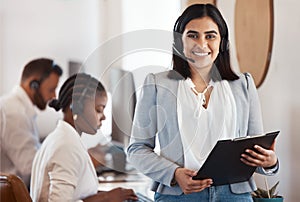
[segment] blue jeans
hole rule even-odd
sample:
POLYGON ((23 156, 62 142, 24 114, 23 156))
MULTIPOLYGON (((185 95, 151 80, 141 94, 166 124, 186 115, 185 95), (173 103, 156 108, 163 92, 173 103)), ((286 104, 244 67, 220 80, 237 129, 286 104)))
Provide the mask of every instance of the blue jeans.
POLYGON ((167 195, 161 194, 156 192, 154 196, 155 201, 158 202, 203 202, 253 202, 252 198, 250 193, 238 194, 232 193, 230 189, 229 185, 224 185, 222 186, 214 186, 207 188, 204 190, 200 192, 190 194, 174 195, 167 195))

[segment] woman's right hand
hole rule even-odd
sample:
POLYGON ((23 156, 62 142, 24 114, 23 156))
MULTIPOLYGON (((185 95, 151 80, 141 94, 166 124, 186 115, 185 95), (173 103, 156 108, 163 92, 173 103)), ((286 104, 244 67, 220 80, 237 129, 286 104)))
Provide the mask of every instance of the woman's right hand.
POLYGON ((210 187, 213 182, 212 179, 197 180, 193 180, 192 177, 197 175, 197 171, 190 170, 186 168, 176 168, 174 176, 176 181, 181 188, 184 193, 184 194, 188 194, 201 191, 208 187, 210 187))

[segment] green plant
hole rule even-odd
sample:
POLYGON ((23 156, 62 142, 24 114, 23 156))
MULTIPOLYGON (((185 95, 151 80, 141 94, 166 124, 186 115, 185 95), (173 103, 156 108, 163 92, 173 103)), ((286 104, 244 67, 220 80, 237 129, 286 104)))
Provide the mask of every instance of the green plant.
POLYGON ((271 186, 270 190, 266 179, 265 177, 265 181, 266 189, 263 189, 259 188, 255 191, 252 193, 252 197, 257 198, 277 198, 281 196, 278 196, 278 192, 276 192, 276 189, 279 183, 279 180, 272 188, 271 186))

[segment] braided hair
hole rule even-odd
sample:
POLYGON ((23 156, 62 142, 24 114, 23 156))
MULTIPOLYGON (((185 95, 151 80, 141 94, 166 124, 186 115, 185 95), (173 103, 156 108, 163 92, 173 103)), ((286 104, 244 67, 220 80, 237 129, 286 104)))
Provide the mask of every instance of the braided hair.
POLYGON ((58 99, 54 99, 48 104, 58 112, 61 108, 63 112, 75 102, 80 104, 83 105, 83 101, 87 98, 94 98, 96 94, 96 92, 101 92, 106 91, 103 85, 96 79, 87 74, 83 73, 77 73, 67 79, 64 83, 60 89, 58 99))

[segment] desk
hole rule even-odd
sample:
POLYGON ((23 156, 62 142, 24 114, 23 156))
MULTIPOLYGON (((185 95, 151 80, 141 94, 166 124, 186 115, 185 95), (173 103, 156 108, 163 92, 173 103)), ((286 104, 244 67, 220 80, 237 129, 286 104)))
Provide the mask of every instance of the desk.
POLYGON ((112 173, 107 173, 103 174, 98 177, 99 181, 99 185, 98 190, 101 191, 108 191, 115 188, 120 187, 125 188, 129 188, 133 189, 136 193, 138 192, 149 198, 153 200, 154 198, 154 192, 150 190, 152 182, 151 179, 139 173, 118 174, 111 172, 112 173))

